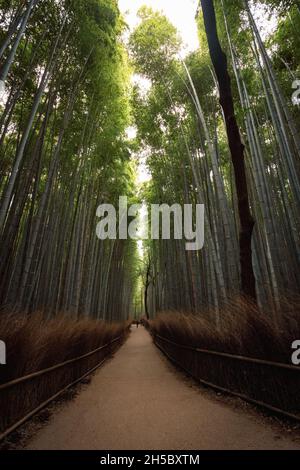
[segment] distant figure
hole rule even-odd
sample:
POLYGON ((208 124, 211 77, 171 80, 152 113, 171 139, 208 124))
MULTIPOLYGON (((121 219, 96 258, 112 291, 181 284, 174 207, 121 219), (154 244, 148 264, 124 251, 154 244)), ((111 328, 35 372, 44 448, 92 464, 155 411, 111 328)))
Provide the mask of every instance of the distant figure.
POLYGON ((132 323, 132 325, 136 325, 137 329, 138 328, 140 323, 139 320, 133 320, 132 323))

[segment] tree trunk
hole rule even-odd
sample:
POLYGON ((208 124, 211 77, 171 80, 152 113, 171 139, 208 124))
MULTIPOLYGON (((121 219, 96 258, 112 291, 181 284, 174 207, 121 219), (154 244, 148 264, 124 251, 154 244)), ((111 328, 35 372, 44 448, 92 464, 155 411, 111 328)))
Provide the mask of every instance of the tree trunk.
POLYGON ((151 261, 149 258, 148 262, 146 274, 146 278, 144 294, 144 304, 146 317, 149 321, 150 315, 149 317, 148 302, 148 292, 150 284, 150 275, 151 265, 151 261))
POLYGON ((21 25, 14 43, 12 48, 6 61, 0 71, 0 81, 6 82, 5 81, 6 79, 13 62, 20 42, 26 27, 29 18, 32 11, 32 10, 37 2, 37 0, 31 0, 29 3, 27 10, 23 18, 21 25))

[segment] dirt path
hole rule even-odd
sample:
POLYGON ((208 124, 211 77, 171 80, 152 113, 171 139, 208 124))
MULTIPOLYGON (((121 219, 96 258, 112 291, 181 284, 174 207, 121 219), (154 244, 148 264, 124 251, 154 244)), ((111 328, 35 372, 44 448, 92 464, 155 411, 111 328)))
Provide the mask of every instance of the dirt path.
POLYGON ((111 360, 93 377, 91 384, 61 410, 54 414, 50 421, 31 442, 28 449, 54 449, 71 450, 75 449, 104 450, 151 450, 156 449, 160 450, 253 449, 299 449, 300 445, 290 439, 280 436, 276 430, 266 426, 260 419, 247 414, 241 410, 236 411, 229 405, 220 403, 204 395, 199 388, 173 368, 152 343, 150 336, 143 328, 133 330, 129 339, 111 360))

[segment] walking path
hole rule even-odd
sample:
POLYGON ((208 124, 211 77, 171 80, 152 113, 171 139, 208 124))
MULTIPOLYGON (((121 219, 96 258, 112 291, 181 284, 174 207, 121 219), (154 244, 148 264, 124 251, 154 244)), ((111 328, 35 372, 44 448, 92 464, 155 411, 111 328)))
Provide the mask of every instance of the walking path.
POLYGON ((90 385, 85 388, 76 398, 54 414, 47 425, 32 439, 28 447, 32 449, 63 450, 190 450, 257 449, 300 449, 300 445, 293 440, 279 435, 277 431, 268 426, 259 418, 248 414, 241 409, 237 410, 212 398, 172 366, 153 344, 150 335, 142 328, 133 330, 128 340, 110 361, 95 374, 90 385))

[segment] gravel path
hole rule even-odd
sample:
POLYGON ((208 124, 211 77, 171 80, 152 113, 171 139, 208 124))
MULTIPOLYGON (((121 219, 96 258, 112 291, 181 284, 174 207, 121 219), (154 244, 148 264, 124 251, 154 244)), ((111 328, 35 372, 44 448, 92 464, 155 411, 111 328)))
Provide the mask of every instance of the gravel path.
POLYGON ((249 414, 241 409, 236 410, 231 406, 211 398, 198 387, 173 367, 153 344, 149 335, 143 328, 133 329, 128 340, 110 361, 96 373, 91 382, 76 398, 54 414, 47 425, 28 444, 28 449, 95 450, 176 450, 279 449, 300 449, 300 445, 265 424, 260 418, 249 414))

